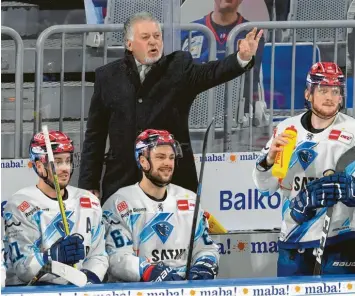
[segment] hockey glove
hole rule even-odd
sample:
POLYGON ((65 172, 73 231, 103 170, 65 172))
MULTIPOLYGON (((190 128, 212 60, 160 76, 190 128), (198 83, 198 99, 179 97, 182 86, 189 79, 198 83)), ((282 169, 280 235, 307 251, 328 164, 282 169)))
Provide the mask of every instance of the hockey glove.
POLYGON ((197 260, 190 270, 189 276, 188 280, 204 280, 213 279, 217 276, 218 272, 218 266, 216 262, 215 263, 215 258, 211 256, 204 256, 197 260))
POLYGON ((305 189, 301 190, 297 196, 292 200, 290 205, 291 213, 291 217, 299 224, 308 221, 314 217, 317 208, 330 207, 334 206, 337 202, 341 196, 345 195, 345 190, 338 181, 343 179, 339 178, 338 174, 333 174, 335 175, 326 176, 312 182, 307 185, 305 189))
POLYGON ((341 194, 339 198, 339 202, 340 201, 344 204, 349 207, 355 207, 355 177, 352 176, 345 173, 340 173, 336 174, 339 180, 339 184, 342 189, 341 192, 345 191, 345 194, 341 194))
POLYGON ((165 265, 161 262, 159 262, 159 263, 155 265, 151 265, 145 270, 143 274, 142 279, 144 282, 152 282, 171 281, 179 281, 184 279, 179 275, 177 273, 174 269, 165 265))
POLYGON ((100 284, 101 282, 101 281, 95 273, 91 272, 92 271, 85 269, 80 270, 87 276, 87 284, 100 284))
POLYGON ((49 260, 57 261, 65 264, 72 265, 76 263, 85 258, 85 253, 84 249, 83 240, 84 240, 82 236, 78 234, 74 234, 64 237, 66 238, 61 238, 52 245, 49 249, 45 251, 43 258, 46 264, 49 260))

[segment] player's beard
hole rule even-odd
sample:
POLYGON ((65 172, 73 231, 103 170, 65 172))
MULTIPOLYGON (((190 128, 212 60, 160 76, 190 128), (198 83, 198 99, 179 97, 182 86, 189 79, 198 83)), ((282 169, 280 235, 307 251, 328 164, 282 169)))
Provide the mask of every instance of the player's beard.
POLYGON ((64 189, 68 186, 69 182, 69 180, 64 182, 59 182, 60 189, 64 189))
MULTIPOLYGON (((62 174, 58 175, 58 183, 61 190, 66 188, 68 185, 70 181, 70 173, 67 173, 68 177, 65 178, 65 182, 64 180, 61 180, 61 175, 62 174)), ((51 187, 55 189, 54 180, 53 176, 51 174, 50 177, 49 182, 51 183, 51 187)))
MULTIPOLYGON (((164 178, 160 176, 158 170, 151 170, 148 172, 144 172, 146 177, 155 185, 159 187, 163 187, 166 186, 171 183, 171 182, 173 174, 172 172, 168 178, 164 178)), ((172 171, 173 173, 173 170, 172 171)))
POLYGON ((323 119, 329 119, 335 116, 339 111, 339 106, 334 105, 332 109, 332 110, 325 111, 324 108, 318 107, 317 104, 313 104, 312 102, 312 110, 315 115, 323 119))
MULTIPOLYGON (((58 181, 59 186, 61 190, 66 188, 68 186, 70 179, 66 181, 58 181)), ((53 188, 53 187, 55 188, 53 179, 51 177, 50 181, 52 185, 51 187, 53 188)))

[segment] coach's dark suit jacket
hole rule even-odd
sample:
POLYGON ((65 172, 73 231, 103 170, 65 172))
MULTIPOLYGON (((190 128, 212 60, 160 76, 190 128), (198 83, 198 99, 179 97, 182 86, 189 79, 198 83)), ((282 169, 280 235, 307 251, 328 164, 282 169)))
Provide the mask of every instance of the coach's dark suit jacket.
POLYGON ((149 128, 169 130, 181 144, 183 151, 183 158, 178 161, 172 182, 191 190, 196 191, 197 187, 197 177, 192 148, 190 144, 188 121, 190 107, 197 94, 217 85, 232 79, 242 74, 253 66, 254 58, 244 69, 238 64, 236 53, 222 60, 210 62, 202 65, 195 64, 189 52, 177 51, 163 57, 156 63, 152 67, 141 84, 137 67, 133 55, 127 51, 124 58, 108 64, 97 69, 94 91, 89 111, 86 134, 82 152, 79 181, 79 187, 86 189, 98 189, 104 161, 105 160, 106 168, 102 183, 103 196, 102 203, 121 187, 131 185, 140 180, 142 175, 136 164, 134 151, 136 137, 142 131, 149 128), (107 135, 109 135, 110 150, 108 154, 104 157, 107 135))

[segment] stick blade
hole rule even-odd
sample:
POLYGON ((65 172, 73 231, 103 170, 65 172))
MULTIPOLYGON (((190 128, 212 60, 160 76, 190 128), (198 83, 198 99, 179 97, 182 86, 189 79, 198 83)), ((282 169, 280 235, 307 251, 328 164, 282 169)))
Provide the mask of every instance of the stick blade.
POLYGON ((79 287, 84 287, 87 283, 87 277, 84 273, 77 269, 73 268, 73 267, 56 261, 52 261, 52 268, 51 273, 55 274, 55 275, 59 276, 73 284, 79 287))

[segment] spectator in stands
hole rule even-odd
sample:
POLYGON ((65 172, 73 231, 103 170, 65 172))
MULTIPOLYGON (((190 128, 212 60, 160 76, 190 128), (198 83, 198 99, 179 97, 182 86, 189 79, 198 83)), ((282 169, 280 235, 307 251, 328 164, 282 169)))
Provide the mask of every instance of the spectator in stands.
POLYGON ((122 187, 134 184, 142 178, 141 173, 135 164, 134 145, 136 136, 142 131, 149 128, 170 130, 181 142, 184 158, 178 163, 172 182, 189 190, 196 191, 197 187, 197 177, 192 148, 190 142, 188 126, 188 119, 190 107, 197 94, 241 75, 253 67, 258 46, 262 33, 255 28, 244 39, 240 40, 239 51, 221 60, 199 65, 194 63, 190 53, 179 51, 163 56, 163 43, 161 29, 157 20, 150 14, 146 12, 141 12, 130 17, 124 25, 126 51, 123 59, 108 64, 97 69, 94 91, 89 112, 86 132, 82 152, 79 182, 79 187, 90 190, 98 197, 103 164, 105 160, 106 167, 102 183, 102 203, 111 195, 122 187), (109 135, 109 150, 104 159, 107 135, 109 135))
MULTIPOLYGON (((238 9, 243 0, 214 0, 214 10, 200 19, 193 21, 193 23, 198 23, 207 26, 213 33, 216 39, 217 49, 217 60, 222 60, 226 54, 226 45, 228 36, 234 27, 242 23, 249 22, 238 13, 238 9)), ((208 40, 202 32, 192 31, 190 49, 193 59, 200 63, 205 63, 208 61, 209 51, 209 47, 208 40)), ((258 94, 258 88, 260 69, 264 45, 264 38, 262 35, 255 57, 255 61, 253 81, 253 87, 254 93, 258 94)), ((247 72, 244 89, 244 95, 246 99, 244 107, 245 113, 249 113, 250 91, 249 85, 250 83, 250 74, 247 72)), ((182 50, 188 51, 189 47, 189 31, 183 31, 181 35, 182 45, 182 50)), ((247 32, 243 31, 236 37, 236 47, 238 41, 246 37, 247 32)))

